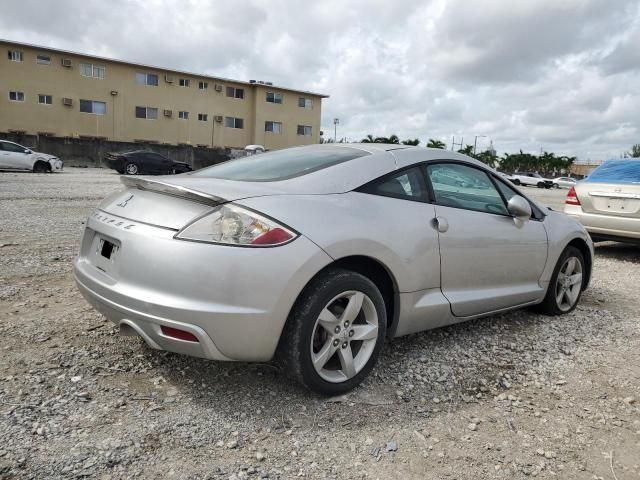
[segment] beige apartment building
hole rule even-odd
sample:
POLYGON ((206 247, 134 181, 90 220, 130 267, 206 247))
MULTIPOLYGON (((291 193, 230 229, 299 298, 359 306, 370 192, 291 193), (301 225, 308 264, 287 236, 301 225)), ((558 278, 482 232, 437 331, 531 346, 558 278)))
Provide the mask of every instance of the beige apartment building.
POLYGON ((191 73, 0 40, 0 132, 15 132, 63 137, 88 137, 130 142, 135 141, 240 148, 250 144, 264 145, 268 149, 319 143, 322 100, 326 95, 275 86, 268 82, 251 80, 247 82, 191 73))

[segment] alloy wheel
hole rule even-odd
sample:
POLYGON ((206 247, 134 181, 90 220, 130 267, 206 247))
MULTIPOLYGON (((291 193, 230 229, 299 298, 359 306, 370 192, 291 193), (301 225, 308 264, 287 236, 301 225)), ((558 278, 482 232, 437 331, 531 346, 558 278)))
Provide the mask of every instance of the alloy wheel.
POLYGON ((351 379, 355 376, 366 366, 374 351, 378 336, 378 315, 373 301, 365 293, 358 291, 346 291, 336 296, 324 307, 315 323, 311 340, 311 357, 314 368, 320 377, 329 382, 338 383, 351 379))
POLYGON ((557 306, 561 311, 566 312, 573 308, 579 297, 582 286, 583 279, 582 264, 577 257, 571 256, 564 263, 558 273, 555 290, 557 306))
POLYGON ((130 175, 135 175, 138 173, 138 169, 137 165, 133 163, 130 163, 126 165, 126 173, 130 175))

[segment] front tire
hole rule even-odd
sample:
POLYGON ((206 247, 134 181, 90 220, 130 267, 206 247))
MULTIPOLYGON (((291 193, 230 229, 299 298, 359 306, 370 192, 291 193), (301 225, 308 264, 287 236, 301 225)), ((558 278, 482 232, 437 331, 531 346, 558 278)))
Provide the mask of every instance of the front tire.
POLYGON ((49 165, 42 161, 38 161, 34 164, 33 168, 33 172, 36 173, 46 173, 50 172, 50 167, 49 165))
POLYGON ((288 374, 310 390, 325 395, 335 395, 345 393, 360 384, 374 366, 385 339, 387 319, 384 299, 375 284, 363 275, 343 269, 330 269, 312 281, 302 292, 292 310, 286 323, 278 348, 277 356, 288 374))
POLYGON ((541 313, 548 315, 559 315, 569 313, 575 309, 578 303, 582 293, 582 287, 585 281, 585 264, 584 257, 581 251, 572 246, 568 246, 560 256, 548 287, 546 295, 542 303, 535 307, 541 313))
POLYGON ((546 185, 542 182, 538 182, 537 185, 538 188, 544 188, 545 186, 546 185))
POLYGON ((520 180, 518 179, 514 179, 513 182, 516 186, 520 186, 521 184, 520 180))

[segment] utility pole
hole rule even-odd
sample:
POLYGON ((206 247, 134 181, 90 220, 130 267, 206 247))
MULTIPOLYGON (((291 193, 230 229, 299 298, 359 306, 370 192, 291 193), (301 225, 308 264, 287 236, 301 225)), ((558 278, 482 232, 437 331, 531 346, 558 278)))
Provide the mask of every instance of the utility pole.
POLYGON ((476 135, 474 141, 474 147, 473 152, 475 156, 476 153, 477 139, 480 138, 486 138, 486 135, 476 135))
POLYGON ((454 147, 457 146, 461 149, 462 149, 463 143, 463 137, 461 137, 460 143, 456 143, 455 140, 455 136, 453 136, 452 139, 452 143, 451 150, 454 151, 454 147))
POLYGON ((337 141, 337 126, 339 123, 339 118, 335 118, 333 119, 334 129, 334 143, 338 142, 337 141))

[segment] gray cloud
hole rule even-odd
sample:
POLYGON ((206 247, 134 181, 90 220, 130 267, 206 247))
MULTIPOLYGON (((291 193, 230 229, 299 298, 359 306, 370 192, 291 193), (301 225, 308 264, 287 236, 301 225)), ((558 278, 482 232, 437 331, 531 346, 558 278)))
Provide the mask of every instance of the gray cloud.
POLYGON ((289 0, 221 0, 216 2, 187 0, 177 3, 162 0, 91 2, 84 0, 59 0, 54 2, 4 0, 0 26, 4 38, 169 67, 243 79, 269 80, 284 85, 331 94, 322 107, 326 134, 333 133, 332 118, 341 118, 338 135, 357 140, 369 133, 422 139, 439 138, 449 143, 453 134, 471 144, 475 135, 486 135, 477 141, 484 146, 492 139, 499 151, 527 151, 552 150, 585 158, 617 156, 640 138, 640 16, 636 0, 523 0, 506 4, 503 0, 469 2, 462 0, 371 0, 304 2, 289 0))

